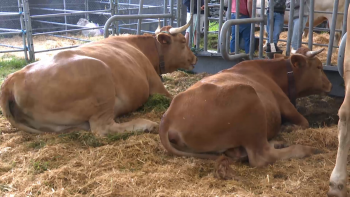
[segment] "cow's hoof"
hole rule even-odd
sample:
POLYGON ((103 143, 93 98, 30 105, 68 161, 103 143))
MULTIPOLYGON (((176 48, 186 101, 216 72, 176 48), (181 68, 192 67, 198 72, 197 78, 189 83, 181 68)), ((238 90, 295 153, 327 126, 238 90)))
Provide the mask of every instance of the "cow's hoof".
POLYGON ((337 184, 333 182, 330 182, 329 185, 329 190, 327 194, 328 197, 346 197, 347 195, 347 190, 344 184, 340 183, 337 184))
POLYGON ((234 178, 234 172, 232 168, 230 166, 230 159, 227 157, 223 155, 217 159, 215 168, 215 172, 214 176, 219 179, 228 180, 230 180, 234 178))

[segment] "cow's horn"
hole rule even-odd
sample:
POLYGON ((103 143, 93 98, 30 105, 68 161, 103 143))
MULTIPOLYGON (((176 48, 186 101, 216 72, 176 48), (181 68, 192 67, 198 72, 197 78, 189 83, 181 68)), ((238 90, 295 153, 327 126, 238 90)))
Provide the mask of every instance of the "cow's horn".
POLYGON ((325 48, 322 48, 322 49, 315 51, 308 51, 306 54, 307 57, 313 57, 322 52, 325 48))
POLYGON ((186 25, 182 26, 183 27, 171 28, 169 29, 169 33, 172 34, 180 33, 186 30, 190 25, 193 19, 193 14, 191 14, 191 17, 189 21, 186 25))
POLYGON ((158 20, 158 27, 155 32, 155 34, 158 34, 160 32, 161 26, 160 18, 158 18, 159 22, 158 20))

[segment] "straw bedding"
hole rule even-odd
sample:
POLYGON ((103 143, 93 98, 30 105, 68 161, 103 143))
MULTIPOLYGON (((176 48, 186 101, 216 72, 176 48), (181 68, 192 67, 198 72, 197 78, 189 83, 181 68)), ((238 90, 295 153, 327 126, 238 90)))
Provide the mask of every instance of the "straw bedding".
MULTIPOLYGON (((143 134, 127 134, 104 139, 96 138, 88 132, 84 132, 65 134, 53 134, 33 135, 22 132, 10 127, 9 123, 1 116, 0 123, 0 128, 2 132, 0 136, 0 196, 150 196, 232 196, 236 197, 257 196, 271 197, 292 196, 304 197, 324 196, 328 188, 328 180, 334 165, 337 147, 337 111, 343 99, 320 96, 313 96, 298 100, 298 109, 307 117, 314 128, 281 133, 277 139, 284 140, 290 144, 300 144, 314 146, 320 149, 324 152, 305 159, 295 159, 279 161, 272 165, 261 168, 252 168, 246 163, 238 163, 231 165, 235 174, 235 179, 225 181, 214 178, 214 161, 173 156, 167 153, 162 146, 158 135, 149 133, 143 134), (319 125, 326 126, 318 129, 319 125)), ((199 74, 193 75, 178 71, 171 74, 164 75, 166 88, 173 94, 177 94, 209 74, 199 74)), ((127 121, 136 117, 143 117, 159 122, 164 110, 140 110, 117 119, 117 123, 127 121)))

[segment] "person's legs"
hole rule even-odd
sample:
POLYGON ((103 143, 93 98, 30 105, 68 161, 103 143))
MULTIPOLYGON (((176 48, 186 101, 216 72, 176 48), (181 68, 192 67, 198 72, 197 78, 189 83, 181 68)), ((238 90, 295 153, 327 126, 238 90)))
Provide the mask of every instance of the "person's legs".
MULTIPOLYGON (((235 25, 233 25, 232 28, 232 33, 231 31, 232 38, 230 44, 230 50, 231 52, 235 52, 235 25)), ((231 19, 235 19, 236 18, 235 13, 232 13, 231 15, 231 19)))
POLYGON ((267 43, 271 43, 271 41, 269 39, 270 23, 270 22, 269 18, 270 20, 269 12, 267 12, 267 23, 266 27, 267 37, 268 41, 267 39, 267 43))
POLYGON ((273 41, 276 45, 277 44, 280 36, 281 31, 282 33, 284 22, 284 15, 280 13, 275 13, 274 20, 274 24, 273 37, 273 41))
MULTIPOLYGON (((245 53, 247 54, 249 53, 250 45, 250 40, 251 28, 251 24, 249 23, 247 24, 243 24, 239 26, 240 32, 240 37, 242 36, 244 38, 245 44, 245 53)), ((241 17, 244 18, 249 18, 247 17, 241 17)))
MULTIPOLYGON (((296 53, 295 52, 298 48, 298 41, 299 27, 299 23, 301 22, 298 17, 297 19, 292 20, 294 21, 294 24, 292 38, 291 44, 292 46, 292 53, 296 53)), ((305 28, 308 17, 303 17, 302 20, 303 24, 302 29, 304 29, 305 28)), ((303 35, 300 35, 300 40, 302 36, 303 35)))

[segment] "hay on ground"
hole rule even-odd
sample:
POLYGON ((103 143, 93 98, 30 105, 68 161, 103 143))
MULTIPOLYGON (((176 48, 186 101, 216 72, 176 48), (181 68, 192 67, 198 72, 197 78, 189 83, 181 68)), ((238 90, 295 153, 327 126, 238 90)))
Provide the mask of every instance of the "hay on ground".
MULTIPOLYGON (((219 196, 248 197, 252 196, 273 197, 292 197, 296 196, 305 197, 324 196, 328 189, 328 182, 330 174, 334 166, 338 142, 336 119, 322 128, 314 128, 281 133, 277 138, 285 141, 289 144, 300 144, 318 147, 324 153, 303 159, 282 160, 263 168, 252 168, 246 163, 238 163, 231 165, 235 173, 235 180, 221 180, 214 178, 214 161, 174 156, 167 153, 163 147, 157 134, 145 134, 116 136, 105 139, 96 138, 90 132, 83 132, 63 134, 48 134, 38 135, 28 134, 21 131, 13 133, 0 133, 0 196, 150 196, 219 196)), ((320 125, 327 120, 328 116, 334 116, 341 103, 341 99, 319 96, 315 96, 297 100, 298 109, 307 116, 311 125, 320 125)), ((164 75, 166 88, 173 94, 177 94, 209 74, 200 74, 194 75, 178 71, 171 74, 164 75)), ((162 113, 156 110, 140 110, 117 119, 119 123, 138 117, 147 118, 159 123, 162 113)), ((14 131, 3 117, 0 120, 0 131, 14 131)))

